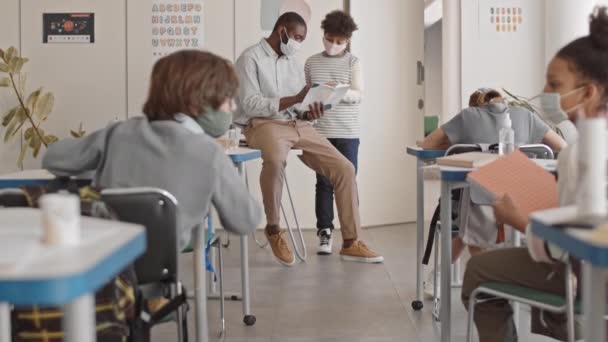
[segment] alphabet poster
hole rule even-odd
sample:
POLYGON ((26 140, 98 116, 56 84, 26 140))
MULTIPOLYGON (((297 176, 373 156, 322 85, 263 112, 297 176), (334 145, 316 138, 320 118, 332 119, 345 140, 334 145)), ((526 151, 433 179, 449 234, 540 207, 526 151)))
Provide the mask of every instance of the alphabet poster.
POLYGON ((152 56, 154 60, 161 58, 176 51, 184 49, 201 49, 203 42, 203 15, 204 11, 203 0, 151 0, 151 32, 152 56))
POLYGON ((513 36, 525 34, 528 29, 529 11, 526 5, 526 1, 518 0, 479 0, 479 25, 481 37, 489 38, 493 38, 513 36))

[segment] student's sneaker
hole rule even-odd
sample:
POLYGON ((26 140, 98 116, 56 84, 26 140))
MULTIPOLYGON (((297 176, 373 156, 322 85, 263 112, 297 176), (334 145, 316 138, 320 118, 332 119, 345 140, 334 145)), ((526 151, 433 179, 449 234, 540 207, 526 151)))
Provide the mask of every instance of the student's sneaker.
MULTIPOLYGON (((428 273, 427 274, 426 278, 423 282, 423 292, 426 299, 432 299, 434 294, 434 286, 435 286, 433 277, 433 273, 434 269, 430 269, 428 273)), ((437 281, 440 285, 440 273, 438 270, 437 277, 437 281)), ((440 295, 440 291, 437 291, 437 296, 439 299, 440 295)))
POLYGON ((317 250, 317 254, 320 255, 330 255, 332 252, 332 234, 331 229, 327 228, 319 230, 317 234, 319 238, 319 245, 317 250))
POLYGON ((350 261, 366 263, 381 263, 385 260, 382 256, 368 248, 365 243, 357 239, 350 248, 342 248, 340 252, 341 259, 345 261, 350 261))
POLYGON ((295 264, 295 258, 288 245, 284 230, 282 230, 276 234, 269 234, 265 230, 265 235, 271 247, 273 253, 279 262, 285 266, 291 266, 295 264))

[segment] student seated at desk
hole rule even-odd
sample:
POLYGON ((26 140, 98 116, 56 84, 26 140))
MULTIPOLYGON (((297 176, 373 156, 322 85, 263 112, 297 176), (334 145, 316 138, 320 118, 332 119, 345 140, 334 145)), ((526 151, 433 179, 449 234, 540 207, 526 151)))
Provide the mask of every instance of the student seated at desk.
MULTIPOLYGON (((579 117, 591 117, 608 116, 608 16, 607 7, 602 7, 593 14, 590 26, 590 35, 575 40, 560 50, 548 66, 545 91, 557 94, 573 94, 561 98, 561 108, 572 108, 568 113, 569 119, 574 122, 579 117)), ((527 232, 528 248, 514 248, 494 250, 471 258, 466 269, 462 291, 462 300, 467 309, 470 295, 480 284, 488 282, 506 282, 560 295, 565 295, 565 267, 560 261, 564 254, 557 247, 545 243, 527 232)), ((474 320, 478 330, 481 342, 496 341, 514 342, 518 339, 513 317, 512 308, 506 300, 493 300, 480 303, 476 305, 474 320)), ((559 156, 558 165, 558 183, 559 201, 561 206, 574 205, 578 195, 577 180, 577 165, 576 144, 563 149, 559 156)), ((542 323, 538 311, 534 310, 532 320, 532 332, 549 336, 563 341, 567 339, 566 316, 544 312, 542 323)), ((520 214, 515 203, 507 196, 496 202, 494 209, 497 220, 523 231, 527 231, 528 219, 520 214)), ((582 288, 579 277, 578 288, 582 288)))
POLYGON ((238 88, 238 79, 230 62, 208 52, 183 50, 160 59, 153 68, 148 99, 143 109, 144 116, 113 124, 79 139, 68 138, 52 144, 47 151, 42 162, 43 167, 58 176, 78 175, 86 171, 95 170, 94 184, 102 188, 153 187, 164 189, 175 196, 179 204, 179 238, 180 248, 186 247, 190 241, 192 229, 203 221, 213 205, 216 209, 224 228, 233 233, 244 235, 253 231, 261 219, 261 208, 252 197, 223 149, 213 139, 225 133, 232 121, 233 100, 238 88))
MULTIPOLYGON (((566 145, 565 141, 536 115, 525 108, 510 106, 497 90, 482 88, 471 94, 469 103, 470 107, 465 109, 441 127, 435 130, 418 145, 425 149, 445 149, 454 144, 492 144, 498 141, 500 129, 506 113, 510 114, 516 144, 527 144, 544 143, 557 152, 566 145)), ((466 245, 471 255, 475 255, 489 248, 495 247, 500 240, 496 223, 491 207, 474 204, 470 198, 470 193, 468 189, 462 192, 458 219, 459 235, 452 240, 452 261, 457 260, 466 245)), ((432 294, 432 281, 425 281, 425 293, 432 294)), ((431 272, 427 278, 432 280, 431 272)))

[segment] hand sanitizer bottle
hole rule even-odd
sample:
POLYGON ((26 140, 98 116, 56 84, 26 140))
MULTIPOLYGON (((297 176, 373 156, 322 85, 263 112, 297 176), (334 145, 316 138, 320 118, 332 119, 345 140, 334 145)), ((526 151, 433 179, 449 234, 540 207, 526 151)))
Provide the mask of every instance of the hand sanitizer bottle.
POLYGON ((502 127, 499 132, 499 155, 505 155, 510 153, 515 150, 514 134, 512 127, 512 122, 510 118, 510 114, 505 112, 505 116, 502 127))

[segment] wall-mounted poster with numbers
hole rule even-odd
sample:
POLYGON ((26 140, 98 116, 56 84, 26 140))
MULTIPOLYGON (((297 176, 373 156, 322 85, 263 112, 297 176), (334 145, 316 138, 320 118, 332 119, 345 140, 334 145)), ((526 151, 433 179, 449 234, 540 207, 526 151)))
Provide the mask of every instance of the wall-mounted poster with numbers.
POLYGON ((204 0, 151 0, 151 31, 152 56, 155 60, 179 50, 186 49, 201 49, 203 42, 203 22, 204 0))
POLYGON ((94 13, 43 13, 43 43, 72 43, 89 44, 95 42, 94 13))
POLYGON ((518 35, 524 35, 528 30, 529 25, 528 20, 531 20, 527 3, 528 0, 479 0, 479 26, 481 37, 485 38, 512 37, 518 35))

